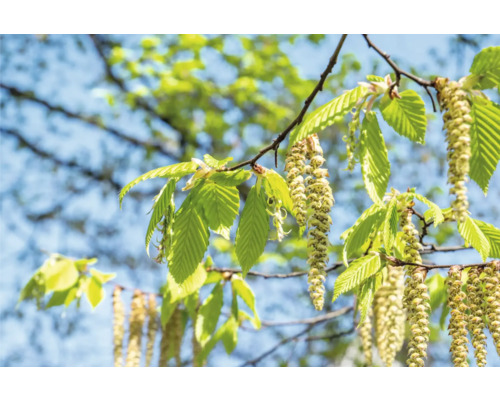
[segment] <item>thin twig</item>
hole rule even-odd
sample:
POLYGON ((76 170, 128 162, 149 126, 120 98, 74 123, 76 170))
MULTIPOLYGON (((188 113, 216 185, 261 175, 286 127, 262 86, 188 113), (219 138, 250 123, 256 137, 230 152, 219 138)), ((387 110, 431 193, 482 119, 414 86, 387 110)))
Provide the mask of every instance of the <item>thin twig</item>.
MULTIPOLYGON (((247 165, 255 166, 256 162, 265 154, 273 149, 277 153, 280 143, 284 140, 294 127, 299 125, 302 121, 307 111, 318 93, 323 90, 323 86, 327 77, 331 72, 337 62, 338 56, 348 34, 343 34, 338 43, 336 48, 320 78, 317 84, 309 96, 307 97, 301 110, 297 116, 279 135, 273 142, 259 151, 257 155, 252 158, 227 169, 229 171, 235 170, 247 165)), ((277 157, 275 154, 275 162, 277 157)))
POLYGON ((344 307, 344 308, 337 310, 315 317, 305 319, 279 322, 280 321, 262 321, 261 325, 267 327, 283 326, 298 325, 313 325, 333 319, 345 314, 353 310, 353 307, 344 307))

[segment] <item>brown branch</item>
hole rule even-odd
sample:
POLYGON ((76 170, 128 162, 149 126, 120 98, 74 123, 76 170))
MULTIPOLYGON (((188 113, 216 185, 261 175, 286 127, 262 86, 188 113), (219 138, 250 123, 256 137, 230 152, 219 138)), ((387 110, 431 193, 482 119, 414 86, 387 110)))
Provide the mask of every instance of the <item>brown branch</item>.
POLYGON ((315 325, 319 323, 327 321, 348 313, 353 310, 353 307, 344 307, 344 308, 337 310, 315 317, 305 319, 279 322, 280 321, 262 321, 261 325, 264 327, 287 326, 294 325, 315 325))
POLYGON ((435 104, 434 99, 429 90, 429 87, 434 87, 434 82, 421 78, 402 69, 392 60, 390 55, 382 50, 373 43, 367 34, 362 35, 367 43, 368 47, 373 49, 390 65, 394 72, 396 76, 396 80, 393 86, 399 86, 401 78, 401 76, 405 76, 424 88, 428 94, 431 99, 434 112, 437 110, 435 104))
POLYGON ((75 113, 66 109, 61 106, 52 104, 46 100, 36 97, 32 91, 23 91, 15 87, 0 82, 0 88, 6 90, 14 97, 27 100, 42 106, 52 112, 60 113, 71 119, 75 119, 108 132, 115 137, 131 144, 146 149, 151 148, 161 153, 166 156, 173 158, 177 158, 176 155, 166 150, 164 146, 160 143, 143 141, 128 135, 113 127, 106 125, 99 116, 84 115, 75 113))
MULTIPOLYGON (((301 110, 297 116, 278 136, 273 142, 259 151, 258 154, 251 159, 247 160, 227 169, 230 171, 238 169, 244 166, 249 165, 253 167, 260 158, 269 151, 274 150, 276 154, 279 147, 282 141, 284 140, 294 127, 299 125, 302 121, 313 100, 319 92, 323 90, 323 86, 327 77, 331 72, 337 62, 338 56, 348 34, 343 34, 339 41, 335 50, 329 61, 327 66, 321 75, 317 84, 309 96, 307 97, 301 110)), ((275 156, 275 163, 276 161, 276 155, 275 156)))

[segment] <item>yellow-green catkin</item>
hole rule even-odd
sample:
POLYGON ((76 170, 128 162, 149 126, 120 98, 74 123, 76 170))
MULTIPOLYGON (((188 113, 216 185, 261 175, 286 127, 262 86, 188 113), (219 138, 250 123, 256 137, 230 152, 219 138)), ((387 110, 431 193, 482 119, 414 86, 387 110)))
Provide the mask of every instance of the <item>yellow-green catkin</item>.
POLYGON ((468 353, 467 342, 468 344, 467 333, 468 318, 467 313, 468 307, 466 303, 466 295, 462 290, 461 270, 459 266, 454 266, 449 269, 447 281, 448 293, 448 306, 450 309, 450 320, 448 328, 449 334, 452 338, 450 349, 451 356, 455 367, 468 367, 467 357, 468 353))
POLYGON ((477 367, 485 367, 487 362, 486 336, 484 332, 485 328, 485 324, 483 319, 484 315, 483 306, 482 285, 480 277, 481 271, 478 267, 473 267, 468 271, 467 290, 467 295, 470 313, 468 323, 468 327, 471 338, 472 344, 475 350, 475 356, 477 367))
POLYGON ((160 344, 160 350, 159 367, 168 367, 168 361, 173 357, 175 360, 176 366, 180 366, 181 364, 180 352, 182 339, 182 312, 178 306, 162 330, 162 336, 160 344))
POLYGON ((118 286, 115 286, 113 293, 112 301, 113 305, 113 333, 114 355, 114 367, 123 367, 123 343, 125 328, 125 306, 121 297, 122 288, 118 286))
MULTIPOLYGON (((420 267, 411 265, 405 265, 405 272, 406 276, 403 302, 407 315, 407 320, 410 326, 410 339, 408 345, 408 350, 407 365, 411 367, 424 367, 427 356, 427 350, 430 334, 429 324, 430 302, 430 298, 427 287, 425 284, 426 270, 420 267)), ((404 261, 419 264, 422 262, 419 251, 423 248, 418 240, 418 233, 411 219, 413 212, 406 204, 399 207, 401 211, 400 226, 403 233, 403 239, 405 243, 404 254, 404 261)))
POLYGON ((500 355, 500 261, 493 261, 484 267, 484 277, 483 275, 485 302, 485 308, 488 321, 488 328, 492 336, 498 355, 500 355))
POLYGON ((387 358, 387 346, 386 333, 388 310, 388 285, 382 285, 376 292, 374 296, 374 301, 375 331, 375 336, 377 348, 379 354, 381 359, 384 360, 387 358))
POLYGON ((326 278, 326 268, 328 260, 328 244, 329 246, 328 234, 332 221, 330 216, 330 212, 334 202, 332 190, 326 177, 329 176, 326 168, 321 168, 325 161, 321 147, 317 135, 313 135, 307 138, 307 151, 306 155, 310 163, 303 169, 307 176, 305 180, 308 204, 312 211, 308 220, 308 263, 310 267, 308 278, 310 296, 316 310, 322 310, 324 303, 324 282, 326 278))
POLYGON ((303 175, 305 166, 306 150, 306 141, 304 140, 293 145, 287 155, 285 169, 287 172, 287 183, 290 191, 290 195, 293 203, 293 209, 297 223, 300 227, 304 227, 306 224, 306 217, 307 213, 306 204, 306 192, 303 175))
POLYGON ((372 309, 369 310, 365 318, 358 328, 358 334, 360 338, 362 346, 364 356, 365 366, 371 366, 373 357, 372 348, 373 344, 372 335, 372 309))
POLYGON ((146 315, 145 300, 144 294, 139 290, 135 290, 132 298, 131 307, 131 312, 129 320, 129 336, 126 361, 125 364, 126 367, 139 367, 142 351, 141 346, 143 330, 143 327, 146 315))
POLYGON ((445 110, 443 118, 448 146, 447 151, 447 160, 449 165, 448 176, 448 183, 454 186, 450 190, 450 194, 455 195, 455 199, 452 203, 452 207, 455 218, 459 221, 463 221, 467 215, 469 203, 468 203, 466 183, 469 172, 469 160, 471 156, 470 135, 470 126, 472 122, 471 111, 471 107, 461 83, 443 78, 436 78, 435 86, 439 93, 440 106, 445 110))
POLYGON ((154 350, 154 346, 157 332, 158 328, 158 314, 157 310, 156 297, 154 294, 150 294, 148 298, 148 306, 147 313, 148 317, 147 334, 146 350, 145 359, 145 366, 150 368, 154 350))

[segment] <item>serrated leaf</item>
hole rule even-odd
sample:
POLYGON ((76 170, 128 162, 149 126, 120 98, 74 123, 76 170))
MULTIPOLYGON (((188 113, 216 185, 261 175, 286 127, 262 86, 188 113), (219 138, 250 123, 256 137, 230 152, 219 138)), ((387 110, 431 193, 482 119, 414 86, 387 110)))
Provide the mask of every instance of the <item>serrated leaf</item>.
POLYGON ((471 115, 473 120, 470 131, 471 143, 470 177, 479 185, 486 195, 488 191, 489 182, 497 167, 500 157, 500 106, 486 99, 475 97, 472 104, 471 115))
POLYGON ((119 195, 120 208, 124 197, 134 186, 143 181, 146 180, 159 177, 162 178, 179 178, 189 174, 195 172, 198 167, 198 164, 192 161, 188 162, 184 162, 176 164, 155 169, 148 172, 140 176, 132 181, 123 188, 119 195))
POLYGON ((196 269, 182 284, 178 284, 169 273, 167 277, 167 290, 171 292, 171 301, 178 301, 188 296, 193 293, 197 292, 205 283, 207 278, 207 273, 205 268, 204 263, 200 263, 196 269))
POLYGON ((172 248, 169 257, 169 270, 176 283, 180 285, 190 277, 195 272, 205 253, 208 246, 209 233, 208 226, 203 210, 200 203, 203 199, 198 198, 199 191, 203 187, 203 183, 196 186, 189 194, 176 214, 173 226, 172 248))
POLYGON ((100 281, 96 278, 92 276, 90 279, 86 289, 87 298, 92 307, 95 308, 102 300, 104 296, 104 290, 100 281))
POLYGON ((379 76, 373 75, 367 75, 366 78, 368 81, 375 82, 384 82, 385 80, 384 78, 379 76))
POLYGON ((303 122, 291 133, 289 146, 292 146, 297 142, 302 140, 314 133, 318 133, 327 127, 333 125, 337 120, 341 118, 353 109, 360 98, 361 98, 367 93, 367 89, 363 86, 359 86, 346 92, 307 115, 303 122))
POLYGON ((168 227, 173 222, 170 218, 173 210, 175 209, 175 205, 173 197, 174 195, 176 184, 179 178, 173 178, 166 183, 154 200, 153 210, 146 234, 145 245, 148 256, 149 256, 149 245, 154 232, 157 229, 158 225, 163 218, 166 218, 166 223, 168 227))
POLYGON ((374 253, 360 258, 353 261, 346 270, 337 277, 334 287, 334 295, 332 301, 333 302, 341 295, 355 288, 365 281, 365 280, 374 275, 380 270, 381 266, 380 257, 374 253))
POLYGON ((103 284, 115 278, 117 274, 113 273, 105 273, 94 268, 91 268, 89 272, 90 272, 91 276, 95 278, 102 284, 103 284))
POLYGON ((412 196, 429 207, 429 213, 428 215, 433 218, 434 222, 434 226, 438 226, 440 224, 444 221, 444 216, 442 211, 440 207, 425 197, 419 194, 413 192, 412 196))
POLYGON ((195 332, 196 338, 203 347, 207 343, 215 329, 220 315, 223 303, 223 295, 222 284, 218 283, 209 296, 200 307, 195 325, 195 332))
POLYGON ((345 265, 348 266, 348 259, 361 251, 363 246, 368 242, 370 235, 378 229, 384 219, 386 211, 385 208, 378 207, 374 208, 370 207, 367 211, 370 210, 370 213, 363 213, 361 217, 356 222, 352 230, 347 237, 344 244, 343 253, 343 257, 345 265))
POLYGON ((221 160, 218 160, 209 154, 205 154, 203 157, 204 162, 210 167, 216 169, 222 168, 224 166, 229 162, 233 160, 233 157, 228 157, 221 160))
POLYGON ((372 305, 375 293, 378 289, 381 284, 382 278, 381 272, 378 272, 377 274, 369 278, 361 284, 359 292, 356 303, 357 309, 359 311, 360 315, 358 326, 359 327, 365 319, 372 305))
POLYGON ((480 89, 486 89, 500 86, 500 45, 495 47, 489 47, 482 50, 475 56, 470 71, 471 73, 479 78, 476 87, 480 89))
POLYGON ((57 255, 52 255, 44 264, 41 269, 43 275, 45 280, 45 285, 46 291, 60 291, 65 290, 73 286, 78 281, 79 273, 73 261, 67 258, 57 255))
POLYGON ((202 199, 201 203, 208 226, 213 231, 221 235, 229 241, 229 231, 239 211, 239 193, 237 188, 233 186, 224 186, 208 181, 201 187, 198 196, 202 199))
POLYGON ((374 203, 381 203, 387 189, 390 175, 390 165, 384 139, 374 112, 370 112, 365 117, 363 121, 360 135, 359 150, 359 155, 363 179, 365 186, 370 197, 374 203))
POLYGON ((242 278, 237 275, 233 274, 231 281, 232 287, 237 296, 241 297, 244 302, 250 309, 253 313, 254 317, 250 320, 256 329, 260 329, 261 325, 259 317, 256 308, 255 299, 255 295, 249 285, 242 278))
POLYGON ((489 242, 490 246, 490 249, 488 257, 495 258, 500 258, 500 230, 491 224, 478 220, 474 219, 473 220, 480 229, 489 242))
POLYGON ((425 105, 420 96, 414 90, 407 90, 400 93, 401 99, 395 98, 391 100, 390 96, 386 95, 381 99, 380 108, 384 120, 399 134, 408 138, 413 141, 421 144, 425 144, 425 136, 427 124, 425 105))
POLYGON ((228 171, 216 172, 209 176, 209 180, 215 182, 220 185, 231 186, 238 186, 242 184, 249 179, 253 175, 250 171, 239 169, 235 171, 228 171))
POLYGON ((197 309, 199 302, 199 292, 194 292, 187 296, 183 299, 184 304, 191 320, 196 321, 197 309))
POLYGON ((263 185, 266 193, 268 197, 274 197, 281 202, 284 208, 291 213, 293 213, 293 205, 292 200, 290 196, 290 191, 288 186, 284 178, 274 170, 268 169, 264 176, 263 185))
POLYGON ((477 222, 468 216, 466 216, 465 220, 458 224, 458 230, 463 239, 468 243, 470 243, 480 254, 484 262, 489 255, 490 251, 490 244, 488 240, 478 225, 477 222))
POLYGON ((263 190, 256 185, 251 188, 241 215, 238 228, 236 235, 235 248, 236 254, 244 276, 257 261, 260 256, 263 252, 268 238, 270 228, 269 225, 269 215, 266 210, 266 202, 263 190))
POLYGON ((399 218, 397 210, 397 198, 393 197, 388 204, 387 209, 385 216, 383 230, 383 242, 386 250, 388 254, 391 254, 394 243, 397 233, 399 218))

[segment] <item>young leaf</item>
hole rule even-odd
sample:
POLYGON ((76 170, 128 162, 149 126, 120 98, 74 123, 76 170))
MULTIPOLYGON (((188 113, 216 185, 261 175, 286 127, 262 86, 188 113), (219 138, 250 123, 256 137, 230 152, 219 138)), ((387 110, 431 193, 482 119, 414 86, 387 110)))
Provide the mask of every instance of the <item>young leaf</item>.
POLYGON ((399 219, 397 209, 397 200, 394 196, 388 204, 386 213, 384 221, 383 232, 383 242, 386 250, 388 254, 391 254, 393 246, 397 233, 398 223, 399 219))
POLYGON ((229 186, 238 186, 242 184, 249 179, 253 175, 250 171, 239 169, 235 171, 226 171, 216 172, 209 177, 209 180, 214 182, 220 185, 229 186))
POLYGON ((94 308, 101 302, 104 296, 104 290, 102 286, 102 284, 98 279, 93 276, 90 279, 88 284, 86 290, 87 297, 89 302, 92 306, 94 308))
POLYGON ((252 266, 256 263, 259 257, 263 252, 266 244, 270 229, 269 224, 269 215, 266 210, 266 202, 263 190, 255 185, 251 189, 249 193, 244 207, 241 216, 236 236, 235 247, 236 254, 244 275, 249 271, 252 266))
POLYGON ((65 290, 73 286, 78 279, 79 275, 78 271, 73 261, 67 258, 57 255, 52 255, 44 264, 41 269, 41 271, 45 279, 45 285, 46 291, 60 291, 65 290))
POLYGON ((283 207, 287 209, 291 214, 293 211, 293 204, 291 199, 290 194, 289 188, 284 178, 274 170, 268 169, 264 176, 263 185, 266 193, 268 197, 274 197, 278 200, 282 202, 283 207))
POLYGON ((224 346, 225 350, 227 354, 231 354, 234 350, 237 344, 238 336, 238 322, 232 314, 228 319, 219 329, 216 334, 216 335, 222 342, 224 346))
POLYGON ((189 174, 195 172, 198 167, 198 164, 192 161, 190 161, 159 168, 152 170, 140 176, 132 181, 123 188, 119 195, 120 208, 124 197, 134 186, 143 181, 146 180, 159 177, 164 178, 179 178, 189 174))
POLYGON ((91 268, 90 271, 91 276, 95 278, 102 284, 103 284, 115 278, 116 277, 116 273, 104 273, 94 268, 91 268))
POLYGON ((332 301, 333 302, 341 295, 353 289, 358 286, 370 277, 376 274, 380 270, 381 266, 380 257, 376 254, 371 254, 354 260, 344 272, 338 276, 335 282, 334 289, 334 295, 332 301))
POLYGON ((209 233, 208 224, 205 217, 200 203, 202 199, 198 198, 199 191, 203 187, 203 183, 197 185, 189 194, 176 214, 173 227, 172 249, 169 255, 169 271, 177 284, 181 284, 187 280, 196 270, 204 255, 208 246, 209 233))
POLYGON ((352 256, 361 251, 362 247, 366 244, 371 234, 377 230, 384 219, 386 212, 385 208, 378 207, 374 207, 370 213, 363 214, 356 222, 352 230, 347 237, 344 244, 343 253, 344 262, 347 267, 348 263, 348 259, 352 256))
POLYGON ((210 167, 215 169, 219 169, 226 165, 229 162, 233 160, 233 157, 228 157, 222 160, 218 160, 213 157, 209 154, 205 154, 203 158, 204 162, 210 167))
POLYGON ((291 133, 289 146, 292 146, 297 142, 302 140, 314 133, 318 133, 327 127, 333 125, 336 121, 344 116, 354 108, 359 99, 363 97, 367 93, 367 89, 363 86, 358 86, 356 88, 346 92, 310 113, 300 125, 291 133))
POLYGON ((480 254, 484 262, 489 255, 490 251, 490 244, 488 240, 485 235, 479 227, 476 221, 471 218, 467 216, 465 220, 461 223, 458 223, 458 230, 459 232, 466 242, 471 244, 480 254))
POLYGON ((361 129, 359 155, 363 178, 368 194, 374 203, 381 203, 387 188, 390 175, 390 165, 384 139, 374 112, 370 112, 364 118, 361 129))
POLYGON ((167 218, 167 225, 171 224, 170 217, 171 212, 170 211, 175 209, 175 205, 173 197, 178 178, 173 178, 166 183, 154 200, 153 211, 146 234, 145 245, 148 256, 149 256, 149 245, 154 232, 163 217, 167 218))
POLYGON ((221 235, 229 241, 229 231, 234 222, 239 210, 239 193, 235 186, 224 186, 208 181, 201 187, 198 196, 200 197, 205 217, 211 230, 221 235))
POLYGON ((488 223, 479 220, 473 219, 474 223, 477 225, 489 242, 490 246, 490 251, 488 256, 494 258, 500 258, 500 230, 494 226, 488 223))
POLYGON ((215 329, 220 315, 223 303, 223 295, 222 284, 218 283, 214 288, 212 292, 200 307, 195 325, 195 332, 196 338, 203 347, 207 343, 215 329))
POLYGON ((260 329, 261 325, 259 317, 257 313, 255 301, 255 296, 252 290, 248 284, 239 276, 234 274, 231 279, 232 288, 237 295, 242 298, 245 303, 250 309, 253 313, 254 317, 251 321, 256 329, 260 329))
POLYGON ((178 284, 169 273, 167 277, 167 288, 171 293, 171 301, 177 301, 182 299, 189 295, 198 291, 206 282, 207 274, 204 263, 200 263, 195 270, 182 284, 178 284))
POLYGON ((473 120, 470 131, 471 143, 470 177, 479 185, 485 194, 487 194, 490 180, 497 167, 500 157, 500 106, 488 100, 475 96, 472 104, 471 115, 473 120))
POLYGON ((380 108, 384 120, 399 134, 408 138, 413 141, 421 144, 425 144, 425 137, 427 121, 424 102, 418 94, 412 90, 407 90, 400 93, 401 99, 395 98, 391 100, 390 96, 386 95, 381 99, 380 108))
POLYGON ((475 56, 470 71, 471 73, 479 78, 478 83, 476 87, 480 89, 486 89, 500 86, 500 46, 495 47, 489 47, 482 50, 475 56))
POLYGON ((444 221, 444 216, 440 207, 434 203, 429 200, 425 197, 421 195, 416 193, 412 193, 412 196, 423 203, 429 207, 429 211, 430 211, 428 215, 433 218, 434 224, 434 226, 437 226, 444 221))
POLYGON ((356 303, 357 308, 360 312, 360 316, 358 326, 359 327, 366 317, 368 312, 372 305, 375 292, 377 291, 380 286, 382 279, 382 275, 380 271, 377 274, 371 277, 366 280, 361 284, 358 296, 356 303))
POLYGON ((74 290, 75 286, 71 288, 63 291, 58 291, 54 292, 45 307, 47 309, 55 306, 59 306, 67 303, 67 299, 71 292, 74 290))

